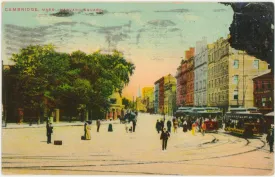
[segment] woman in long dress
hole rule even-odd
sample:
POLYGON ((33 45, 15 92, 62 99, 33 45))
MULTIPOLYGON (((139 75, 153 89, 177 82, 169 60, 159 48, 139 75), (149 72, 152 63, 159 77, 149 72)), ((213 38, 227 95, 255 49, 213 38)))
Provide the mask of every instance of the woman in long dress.
POLYGON ((86 126, 86 140, 91 140, 91 131, 90 133, 91 129, 91 125, 88 121, 88 124, 86 126))

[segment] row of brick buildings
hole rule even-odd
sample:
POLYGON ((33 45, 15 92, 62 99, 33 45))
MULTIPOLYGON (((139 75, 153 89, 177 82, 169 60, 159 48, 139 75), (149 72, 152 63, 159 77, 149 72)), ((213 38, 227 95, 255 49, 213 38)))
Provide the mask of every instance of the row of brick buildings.
POLYGON ((174 77, 170 74, 167 75, 162 77, 156 81, 155 80, 154 87, 154 113, 158 113, 163 114, 173 115, 173 113, 176 109, 176 78, 174 77))
POLYGON ((274 79, 273 73, 268 75, 269 81, 264 81, 264 85, 269 85, 269 92, 272 95, 262 97, 258 96, 256 100, 254 97, 260 91, 255 91, 253 83, 253 79, 257 82, 262 83, 262 81, 257 81, 267 77, 262 75, 259 79, 255 79, 264 73, 268 73, 269 72, 267 63, 245 53, 245 52, 236 50, 231 48, 227 38, 221 38, 212 44, 207 44, 206 38, 204 38, 196 43, 196 48, 191 48, 185 52, 185 58, 177 69, 176 77, 177 81, 177 85, 176 102, 177 106, 212 106, 219 107, 225 111, 230 107, 237 107, 241 106, 246 107, 259 107, 261 101, 266 102, 265 107, 269 106, 268 111, 273 110, 274 89, 273 85, 274 79))

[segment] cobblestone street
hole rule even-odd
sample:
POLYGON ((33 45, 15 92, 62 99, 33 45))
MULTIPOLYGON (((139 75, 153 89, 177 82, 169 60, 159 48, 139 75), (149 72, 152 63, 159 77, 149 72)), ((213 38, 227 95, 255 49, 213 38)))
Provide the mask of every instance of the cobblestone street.
POLYGON ((221 131, 217 133, 207 133, 204 137, 198 132, 194 137, 190 132, 184 133, 180 128, 177 133, 171 133, 171 137, 168 141, 168 147, 166 153, 161 150, 160 134, 155 131, 155 121, 161 117, 157 115, 140 114, 138 118, 137 125, 135 133, 126 133, 124 124, 113 124, 114 132, 107 132, 107 124, 102 125, 98 134, 94 123, 93 122, 91 134, 92 138, 90 141, 83 141, 80 137, 84 134, 83 130, 83 126, 64 126, 54 127, 53 140, 63 140, 63 146, 58 146, 46 143, 46 127, 30 128, 2 129, 2 174, 72 174, 76 175, 87 174, 94 175, 98 174, 109 175, 125 174, 129 175, 140 174, 147 174, 158 175, 163 174, 178 175, 273 175, 274 154, 270 154, 264 138, 244 139, 227 134, 221 131))

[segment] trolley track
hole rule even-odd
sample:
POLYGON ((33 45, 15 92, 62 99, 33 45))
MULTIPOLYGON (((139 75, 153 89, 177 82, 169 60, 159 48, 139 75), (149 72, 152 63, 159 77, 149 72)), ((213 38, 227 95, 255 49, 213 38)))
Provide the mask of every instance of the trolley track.
MULTIPOLYGON (((61 170, 65 171, 70 170, 67 168, 90 167, 101 167, 106 166, 110 167, 115 166, 123 166, 140 165, 161 164, 181 164, 187 162, 191 162, 207 160, 216 159, 226 158, 234 156, 237 156, 245 154, 263 149, 265 147, 265 143, 264 141, 260 139, 256 139, 256 141, 260 141, 261 145, 260 146, 256 146, 251 150, 224 155, 218 155, 209 157, 199 158, 188 159, 174 160, 168 161, 164 160, 156 161, 136 161, 127 159, 109 160, 99 160, 101 159, 96 160, 80 159, 76 159, 72 158, 68 159, 65 158, 61 160, 68 160, 63 162, 69 163, 73 161, 70 160, 96 161, 100 161, 107 162, 106 164, 95 164, 75 165, 77 164, 69 165, 49 165, 27 166, 2 166, 3 170, 6 169, 19 169, 40 170, 61 170), (116 161, 121 163, 108 163, 108 161, 116 161), (62 168, 63 169, 58 169, 58 168, 62 168)), ((253 146, 249 145, 251 143, 249 139, 245 139, 246 141, 245 147, 248 146, 253 146)), ((52 158, 50 158, 51 161, 60 160, 59 157, 54 158, 53 156, 52 158)), ((134 172, 117 171, 116 173, 136 173, 134 172)), ((247 168, 245 167, 224 166, 224 167, 241 168, 247 168)), ((217 134, 226 137, 228 137, 228 135, 224 135, 223 133, 219 133, 217 134)), ((213 135, 212 134, 213 140, 217 140, 217 136, 213 135)), ((226 141, 228 142, 221 144, 215 146, 218 146, 225 145, 230 141, 226 141)), ((11 158, 20 158, 20 156, 14 156, 11 158)), ((205 149, 209 148, 213 148, 213 146, 209 146, 211 147, 204 147, 205 149)), ((10 157, 2 157, 3 159, 4 160, 10 157)), ((262 169, 258 168, 261 170, 272 170, 270 169, 262 169)), ((148 174, 146 173, 142 173, 138 172, 140 174, 148 174)), ((149 174, 158 174, 156 173, 148 173, 149 174)), ((86 170, 89 171, 95 171, 93 170, 86 170)), ((41 158, 45 159, 45 156, 41 158)), ((5 161, 3 161, 3 164, 5 164, 5 161)), ((253 169, 258 169, 256 168, 250 168, 253 169)), ((116 172, 114 171, 109 171, 110 172, 116 172)), ((108 172, 108 171, 104 171, 104 172, 108 172)), ((199 165, 201 164, 196 164, 199 165)))

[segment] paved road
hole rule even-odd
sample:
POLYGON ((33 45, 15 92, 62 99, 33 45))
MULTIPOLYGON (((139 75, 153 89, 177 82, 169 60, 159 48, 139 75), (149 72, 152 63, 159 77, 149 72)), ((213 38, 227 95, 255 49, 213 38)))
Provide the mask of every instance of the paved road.
POLYGON ((164 152, 161 149, 161 142, 157 133, 154 128, 156 120, 161 117, 154 115, 140 114, 138 119, 136 133, 126 133, 123 124, 113 124, 114 132, 107 132, 107 125, 103 125, 97 134, 95 125, 92 126, 92 140, 88 141, 83 141, 79 139, 83 133, 83 127, 77 126, 55 127, 54 132, 53 139, 64 141, 62 146, 57 146, 46 143, 46 135, 45 128, 11 129, 2 129, 2 135, 3 139, 2 144, 2 168, 3 174, 72 174, 76 175, 87 174, 96 174, 110 175, 125 174, 129 175, 140 174, 150 174, 157 175, 161 174, 182 175, 269 175, 273 174, 274 156, 268 152, 268 148, 264 141, 260 139, 244 139, 229 135, 222 132, 203 135, 199 134, 192 136, 190 132, 183 133, 181 129, 176 133, 172 133, 168 145, 168 151, 164 152))

